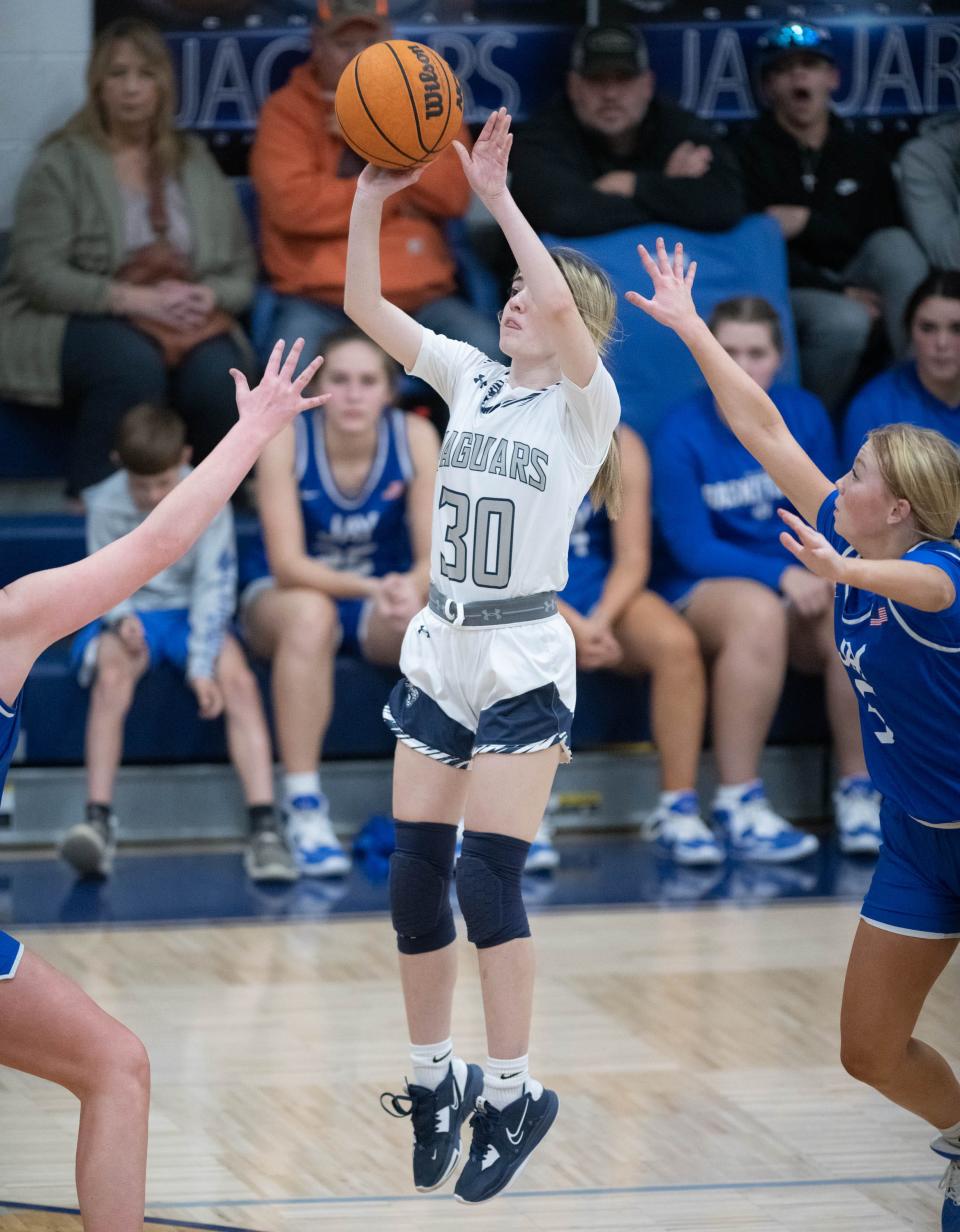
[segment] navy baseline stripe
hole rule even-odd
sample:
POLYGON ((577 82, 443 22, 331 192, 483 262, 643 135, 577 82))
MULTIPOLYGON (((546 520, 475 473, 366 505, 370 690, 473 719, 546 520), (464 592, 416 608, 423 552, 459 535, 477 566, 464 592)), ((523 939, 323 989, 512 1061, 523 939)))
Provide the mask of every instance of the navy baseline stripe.
MULTIPOLYGON (((509 1191, 499 1196, 501 1200, 625 1196, 641 1196, 676 1193, 680 1194, 781 1189, 826 1188, 938 1182, 938 1175, 875 1176, 688 1184, 667 1184, 627 1187, 576 1188, 532 1191, 509 1191)), ((337 1197, 328 1195, 314 1198, 209 1200, 205 1202, 165 1203, 166 1208, 189 1209, 197 1207, 291 1207, 300 1206, 369 1205, 398 1202, 450 1201, 450 1194, 427 1195, 412 1194, 371 1196, 361 1195, 337 1197)))

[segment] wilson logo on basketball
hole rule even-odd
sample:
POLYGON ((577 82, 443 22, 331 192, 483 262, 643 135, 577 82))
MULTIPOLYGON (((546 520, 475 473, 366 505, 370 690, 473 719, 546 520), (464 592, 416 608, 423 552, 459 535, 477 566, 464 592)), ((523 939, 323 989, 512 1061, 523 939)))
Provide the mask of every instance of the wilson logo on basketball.
POLYGON ((411 43, 407 46, 411 54, 418 59, 422 66, 419 75, 419 80, 423 83, 424 113, 427 119, 439 117, 443 114, 443 99, 440 82, 435 68, 423 47, 415 43, 411 43))

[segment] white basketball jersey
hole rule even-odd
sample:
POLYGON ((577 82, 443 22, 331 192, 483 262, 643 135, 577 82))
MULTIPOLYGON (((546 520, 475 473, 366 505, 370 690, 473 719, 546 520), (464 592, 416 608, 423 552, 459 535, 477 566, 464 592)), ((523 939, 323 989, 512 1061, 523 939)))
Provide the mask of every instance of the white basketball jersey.
POLYGON ((613 379, 601 362, 584 390, 565 378, 545 389, 533 390, 510 384, 509 370, 469 345, 448 339, 424 327, 421 348, 411 373, 430 384, 447 402, 451 414, 439 458, 431 548, 431 580, 439 590, 459 602, 518 597, 562 588, 566 584, 568 543, 576 512, 604 460, 621 411, 613 379))

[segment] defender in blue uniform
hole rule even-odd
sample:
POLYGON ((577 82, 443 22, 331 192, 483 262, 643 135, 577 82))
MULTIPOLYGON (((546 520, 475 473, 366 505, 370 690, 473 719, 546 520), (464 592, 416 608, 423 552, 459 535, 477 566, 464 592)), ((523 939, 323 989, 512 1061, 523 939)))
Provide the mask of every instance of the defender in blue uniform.
MULTIPOLYGON (((134 530, 78 563, 20 578, 0 592, 0 788, 1 792, 17 740, 24 682, 35 660, 47 647, 103 614, 186 553, 223 507, 269 440, 298 414, 322 404, 324 397, 300 397, 322 362, 318 357, 295 381, 293 376, 303 346, 299 339, 281 368, 284 343, 276 345, 260 385, 251 391, 243 375, 234 370, 239 420, 218 446, 134 530)), ((76 1186, 84 1226, 118 1232, 141 1232, 143 1225, 150 1067, 143 1045, 128 1029, 98 1007, 77 985, 5 932, 0 932, 0 1064, 62 1084, 80 1099, 82 1111, 77 1146, 76 1186)))
MULTIPOLYGON (((0 794, 3 789, 10 764, 16 748, 19 731, 22 699, 22 691, 9 706, 0 699, 0 794)), ((7 980, 14 976, 19 965, 23 950, 22 943, 0 929, 0 980, 7 980)))
POLYGON ((303 415, 266 450, 258 467, 257 482, 262 534, 240 557, 241 613, 251 649, 273 663, 271 678, 280 757, 285 775, 284 806, 290 838, 302 873, 312 876, 340 876, 349 869, 349 858, 336 837, 320 779, 319 762, 333 703, 334 660, 339 649, 386 666, 397 666, 405 626, 424 603, 428 586, 431 506, 439 443, 431 423, 393 408, 396 368, 387 354, 353 327, 328 336, 318 388, 330 397, 323 409, 303 415))
POLYGON ((660 239, 655 262, 641 246, 641 259, 656 288, 652 300, 629 291, 630 301, 676 331, 699 364, 732 430, 802 515, 784 511, 783 545, 810 571, 835 583, 835 632, 838 649, 858 698, 865 753, 873 781, 882 793, 882 846, 849 961, 841 1015, 842 1061, 849 1072, 941 1130, 932 1148, 950 1161, 943 1182, 942 1229, 960 1231, 960 1084, 944 1057, 912 1034, 923 1004, 960 941, 960 767, 956 753, 960 730, 960 545, 956 540, 960 510, 960 451, 939 432, 898 423, 871 432, 849 472, 834 485, 802 450, 768 397, 725 353, 695 312, 691 293, 695 263, 685 275, 680 244, 670 260, 660 239))

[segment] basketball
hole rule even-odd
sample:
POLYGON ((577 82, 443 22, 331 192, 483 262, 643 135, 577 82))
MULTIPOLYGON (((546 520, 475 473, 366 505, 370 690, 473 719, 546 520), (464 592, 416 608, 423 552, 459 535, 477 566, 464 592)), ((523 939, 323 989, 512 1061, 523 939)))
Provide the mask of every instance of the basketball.
POLYGON ((346 143, 365 160, 383 168, 401 170, 431 161, 458 135, 463 119, 463 100, 461 86, 447 62, 432 49, 420 43, 399 39, 375 43, 356 55, 341 75, 335 95, 336 115, 346 143))

